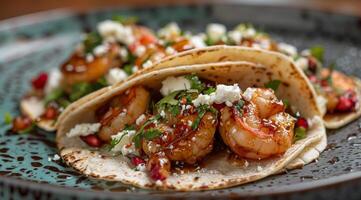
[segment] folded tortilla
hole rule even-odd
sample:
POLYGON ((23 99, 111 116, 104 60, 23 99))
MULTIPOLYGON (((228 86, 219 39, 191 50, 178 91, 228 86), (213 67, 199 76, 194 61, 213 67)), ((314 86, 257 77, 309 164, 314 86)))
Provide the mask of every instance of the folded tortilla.
POLYGON ((315 94, 310 88, 302 73, 296 68, 290 67, 286 71, 282 66, 282 57, 277 64, 270 66, 248 62, 222 62, 196 65, 178 66, 140 73, 127 81, 119 83, 108 88, 107 91, 96 96, 87 96, 68 107, 60 118, 56 139, 60 154, 64 161, 82 174, 95 178, 113 181, 118 181, 143 188, 149 188, 165 190, 191 191, 217 189, 230 187, 261 179, 265 177, 279 172, 300 155, 305 148, 320 141, 325 135, 325 130, 317 108, 315 94), (248 87, 264 87, 265 83, 276 79, 282 82, 276 94, 281 99, 287 99, 293 107, 312 122, 305 138, 296 142, 282 155, 262 160, 250 160, 240 159, 234 160, 227 151, 219 152, 212 152, 204 159, 201 170, 180 173, 172 173, 163 184, 158 184, 150 179, 146 172, 136 171, 130 166, 128 158, 118 155, 114 156, 109 152, 89 147, 78 138, 72 138, 66 137, 66 133, 77 124, 96 122, 96 110, 112 98, 124 92, 131 87, 139 85, 158 90, 161 86, 161 81, 170 76, 179 76, 194 73, 199 77, 219 83, 228 84, 237 83, 243 90, 248 87))
MULTIPOLYGON (((164 68, 182 65, 202 64, 226 61, 246 61, 258 64, 262 64, 267 66, 282 65, 280 67, 286 70, 297 68, 292 59, 282 54, 276 52, 272 52, 265 50, 245 47, 231 46, 219 45, 199 49, 195 49, 183 52, 166 58, 155 64, 150 68, 145 70, 150 71, 156 69, 164 68)), ((323 118, 326 128, 333 129, 339 128, 347 124, 361 116, 361 80, 355 77, 353 78, 357 84, 358 88, 357 87, 358 105, 356 111, 348 113, 327 114, 323 118)), ((318 97, 318 112, 321 114, 325 113, 326 107, 324 103, 320 102, 318 97)), ((302 70, 298 68, 298 71, 304 74, 302 70)), ((312 83, 308 83, 309 87, 311 87, 312 83)))

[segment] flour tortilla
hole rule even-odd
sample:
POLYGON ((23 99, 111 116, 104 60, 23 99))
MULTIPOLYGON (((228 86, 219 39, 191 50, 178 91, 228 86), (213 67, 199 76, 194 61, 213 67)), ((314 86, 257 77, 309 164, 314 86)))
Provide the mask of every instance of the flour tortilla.
MULTIPOLYGON (((297 67, 290 58, 282 54, 259 49, 244 47, 231 46, 219 45, 220 46, 215 46, 192 50, 183 52, 170 57, 168 57, 155 64, 146 71, 162 68, 183 65, 202 64, 226 61, 246 61, 258 64, 263 64, 267 66, 271 66, 275 64, 280 57, 282 59, 283 67, 292 69, 297 67)), ((356 111, 349 113, 326 114, 323 118, 326 128, 332 129, 336 129, 341 127, 360 117, 361 115, 361 82, 359 78, 354 77, 355 82, 357 83, 358 89, 357 88, 359 106, 358 104, 356 111)), ((318 97, 317 99, 319 113, 324 114, 326 113, 326 106, 318 97)), ((299 71, 303 73, 301 69, 297 70, 299 71)), ((309 83, 309 87, 313 85, 309 83)))
POLYGON ((176 76, 193 73, 203 78, 226 84, 238 83, 242 89, 252 86, 261 87, 271 79, 276 78, 287 83, 281 85, 277 93, 278 97, 285 99, 291 99, 290 103, 297 109, 303 108, 307 104, 311 104, 314 99, 303 94, 313 95, 303 81, 293 81, 304 78, 296 72, 292 73, 276 66, 272 68, 247 62, 223 62, 202 65, 181 66, 143 73, 127 81, 112 86, 110 90, 93 98, 86 97, 82 100, 73 104, 71 112, 66 111, 67 115, 59 122, 56 141, 62 158, 69 165, 81 173, 94 178, 121 182, 144 188, 150 188, 164 190, 193 191, 226 188, 258 180, 281 171, 289 163, 302 153, 304 148, 321 140, 324 135, 324 127, 321 120, 317 115, 316 107, 311 105, 306 110, 302 110, 303 116, 313 119, 312 125, 308 132, 306 138, 298 141, 283 155, 260 161, 250 160, 240 160, 236 162, 228 158, 226 152, 212 153, 206 157, 201 171, 171 174, 163 184, 155 184, 145 172, 133 170, 127 159, 119 155, 113 156, 106 152, 88 147, 78 138, 69 138, 65 136, 68 131, 76 125, 82 123, 96 123, 95 111, 113 97, 122 93, 133 86, 140 85, 159 90, 162 80, 169 76, 176 76), (296 95, 297 99, 290 97, 296 95))

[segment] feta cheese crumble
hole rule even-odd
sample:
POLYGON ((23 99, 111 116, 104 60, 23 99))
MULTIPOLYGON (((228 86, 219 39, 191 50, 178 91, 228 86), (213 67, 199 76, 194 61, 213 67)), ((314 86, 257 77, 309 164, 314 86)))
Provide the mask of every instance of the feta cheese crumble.
POLYGON ((230 39, 232 41, 236 44, 240 44, 240 43, 242 39, 242 33, 240 31, 234 30, 235 31, 230 31, 228 32, 228 36, 230 39))
POLYGON ((96 46, 93 51, 94 55, 99 56, 101 56, 107 53, 109 49, 107 45, 106 44, 103 44, 96 46))
POLYGON ((144 68, 148 68, 152 66, 153 64, 151 60, 148 60, 144 63, 143 63, 142 67, 144 68))
POLYGON ((193 103, 196 107, 202 105, 207 104, 205 105, 210 105, 214 103, 220 104, 225 102, 227 106, 232 106, 233 104, 232 103, 240 100, 241 98, 241 90, 237 84, 232 85, 228 86, 228 85, 219 84, 216 88, 216 91, 208 95, 206 95, 200 94, 197 98, 192 101, 193 103))
POLYGON ((295 65, 303 70, 306 70, 308 67, 308 59, 303 57, 298 58, 295 62, 295 65))
POLYGON ((297 48, 295 46, 285 43, 279 43, 278 46, 279 51, 281 51, 281 52, 290 56, 292 56, 292 57, 297 55, 297 48))
POLYGON ((166 96, 171 93, 175 91, 183 90, 187 90, 191 88, 191 84, 189 80, 184 77, 185 76, 176 77, 170 76, 172 77, 167 77, 166 79, 162 81, 162 87, 160 90, 161 94, 164 96, 166 96))
POLYGON ((132 142, 133 137, 135 136, 136 132, 135 130, 124 130, 120 132, 119 132, 115 135, 113 135, 111 136, 112 140, 117 140, 121 139, 112 149, 111 151, 114 152, 122 152, 122 156, 123 154, 124 156, 129 154, 136 153, 137 151, 135 148, 134 144, 132 142))
POLYGON ((122 25, 121 23, 115 22, 111 20, 107 20, 100 23, 99 23, 98 27, 98 31, 103 38, 107 41, 112 42, 116 41, 124 43, 124 44, 128 45, 132 44, 135 40, 131 27, 122 25))
POLYGON ((140 115, 136 120, 136 125, 140 125, 146 118, 144 114, 140 115))
POLYGON ((115 84, 121 81, 126 79, 128 76, 124 70, 118 68, 114 68, 112 69, 111 69, 105 77, 108 84, 114 85, 115 84))
POLYGON ((201 35, 194 35, 196 36, 192 36, 190 39, 191 44, 195 47, 193 48, 202 48, 207 46, 204 41, 204 37, 201 35))
POLYGON ((95 133, 98 132, 98 131, 101 126, 101 124, 99 123, 82 123, 84 124, 79 124, 77 125, 69 131, 66 135, 67 137, 84 136, 90 135, 95 133))
POLYGON ((27 113, 28 116, 34 119, 35 119, 39 117, 43 114, 45 110, 44 106, 44 102, 39 99, 40 98, 34 97, 31 97, 27 98, 22 101, 21 102, 21 106, 23 110, 27 113))
POLYGON ((54 69, 49 72, 49 77, 45 87, 45 93, 48 94, 53 90, 59 87, 62 78, 62 74, 59 69, 54 69))
POLYGON ((177 36, 181 34, 181 31, 177 23, 173 22, 168 24, 167 25, 158 31, 158 36, 162 38, 171 39, 173 37, 177 36))
POLYGON ((226 28, 225 26, 221 24, 211 23, 210 25, 209 23, 206 29, 207 34, 212 41, 218 41, 224 36, 226 32, 226 28))

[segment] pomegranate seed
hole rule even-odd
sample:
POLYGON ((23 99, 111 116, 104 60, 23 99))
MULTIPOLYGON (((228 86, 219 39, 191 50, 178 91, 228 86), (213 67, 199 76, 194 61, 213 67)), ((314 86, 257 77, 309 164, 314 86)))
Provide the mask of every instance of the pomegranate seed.
POLYGON ((317 83, 318 81, 316 76, 314 75, 310 75, 309 77, 308 75, 308 79, 313 83, 317 83))
POLYGON ((307 120, 304 118, 301 117, 297 119, 296 123, 296 127, 301 127, 307 129, 308 129, 309 126, 307 120))
POLYGON ((224 103, 220 104, 218 104, 214 103, 213 106, 213 107, 219 111, 226 106, 225 105, 224 103))
POLYGON ((141 164, 145 164, 145 162, 142 158, 135 156, 136 157, 132 157, 131 160, 132 164, 135 166, 137 166, 141 164))
POLYGON ((12 131, 17 132, 22 131, 28 128, 32 125, 32 121, 29 117, 23 116, 19 116, 15 118, 12 123, 12 131))
POLYGON ((47 107, 43 115, 42 114, 42 118, 46 119, 51 120, 56 118, 58 114, 58 112, 57 108, 53 107, 54 106, 50 106, 48 107, 47 107))
POLYGON ((41 73, 31 81, 32 83, 33 88, 41 90, 44 89, 45 86, 47 82, 48 78, 48 74, 46 73, 41 73))
POLYGON ((313 72, 316 72, 317 68, 317 62, 315 58, 311 57, 309 57, 308 60, 308 69, 313 72))
POLYGON ((159 165, 156 165, 151 169, 150 173, 150 177, 154 180, 160 180, 162 181, 166 179, 167 177, 162 174, 160 170, 160 166, 159 165))
POLYGON ((101 141, 95 134, 91 134, 91 135, 84 136, 80 136, 81 139, 87 144, 92 147, 100 147, 102 146, 102 142, 101 141))
POLYGON ((341 112, 349 112, 353 110, 355 105, 355 103, 351 98, 347 98, 347 97, 342 96, 338 98, 340 99, 339 100, 336 106, 336 111, 341 112))

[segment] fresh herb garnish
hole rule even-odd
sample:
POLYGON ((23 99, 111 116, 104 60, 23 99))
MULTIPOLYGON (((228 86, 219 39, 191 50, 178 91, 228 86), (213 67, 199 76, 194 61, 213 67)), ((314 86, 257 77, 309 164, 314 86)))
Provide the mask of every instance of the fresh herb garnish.
POLYGON ((49 94, 47 94, 44 100, 44 102, 46 105, 51 102, 54 101, 56 101, 64 95, 64 93, 62 89, 61 88, 57 88, 49 92, 49 94))
POLYGON ((283 105, 284 103, 285 108, 288 108, 290 103, 289 104, 289 100, 288 99, 284 99, 283 101, 282 99, 283 105))
POLYGON ((330 87, 331 86, 333 85, 333 81, 332 76, 335 66, 335 63, 332 63, 329 67, 329 74, 326 79, 326 80, 330 87))
POLYGON ((116 15, 112 17, 112 20, 122 24, 129 25, 135 24, 139 21, 138 17, 134 16, 128 16, 116 15))
POLYGON ((310 52, 312 56, 316 58, 316 59, 322 63, 324 59, 324 48, 321 46, 315 46, 311 48, 310 47, 310 52))
POLYGON ((239 100, 235 106, 235 107, 238 111, 242 113, 244 104, 245 102, 243 100, 239 100))
POLYGON ((216 115, 217 115, 218 111, 214 108, 211 106, 207 105, 203 104, 205 105, 202 105, 198 107, 197 108, 197 113, 198 113, 197 117, 192 124, 191 128, 193 129, 191 130, 196 130, 198 127, 201 120, 207 111, 208 111, 216 115))
POLYGON ((207 88, 207 89, 203 91, 203 93, 208 95, 215 92, 216 90, 216 88, 212 87, 211 87, 207 88))
POLYGON ((196 74, 192 74, 190 75, 186 75, 185 78, 189 80, 191 84, 191 89, 195 89, 199 91, 197 92, 202 92, 205 88, 205 84, 203 83, 199 80, 198 76, 194 75, 196 74))
POLYGON ((146 127, 152 123, 160 119, 161 119, 161 115, 158 114, 151 118, 146 121, 140 128, 137 132, 135 136, 134 136, 132 140, 134 143, 136 148, 139 148, 141 146, 141 142, 143 137, 148 137, 143 134, 145 134, 144 129, 146 127))
POLYGON ((133 74, 132 65, 128 64, 124 66, 123 69, 125 73, 129 76, 133 74))
POLYGON ((272 80, 267 83, 265 85, 266 88, 269 88, 275 91, 276 92, 279 87, 281 83, 281 81, 279 80, 272 80))
POLYGON ((145 131, 144 130, 143 138, 148 139, 146 140, 151 140, 158 137, 162 135, 162 132, 160 130, 153 128, 151 128, 149 129, 145 131))
POLYGON ((82 97, 92 92, 100 89, 107 86, 108 85, 105 78, 103 77, 102 77, 97 80, 97 81, 93 83, 83 82, 77 83, 72 86, 71 92, 69 96, 69 100, 72 102, 77 100, 82 97))
POLYGON ((117 139, 117 138, 112 139, 109 145, 108 146, 108 151, 111 151, 114 147, 120 143, 120 142, 124 137, 124 136, 128 134, 128 131, 136 130, 135 129, 134 125, 130 125, 126 124, 124 130, 123 128, 124 133, 122 134, 120 138, 117 139))
POLYGON ((176 96, 182 91, 175 91, 164 97, 158 102, 157 102, 155 106, 157 110, 159 113, 163 110, 169 110, 173 115, 174 116, 178 115, 180 111, 179 110, 179 102, 176 98, 176 96))
POLYGON ((9 112, 6 112, 4 116, 4 123, 8 125, 10 125, 12 122, 13 118, 9 112))
POLYGON ((86 54, 87 53, 92 53, 95 47, 96 47, 102 43, 102 39, 99 33, 95 32, 91 32, 86 35, 84 40, 83 42, 86 54))
POLYGON ((302 127, 297 127, 295 130, 294 141, 296 141, 306 138, 306 129, 302 127))

